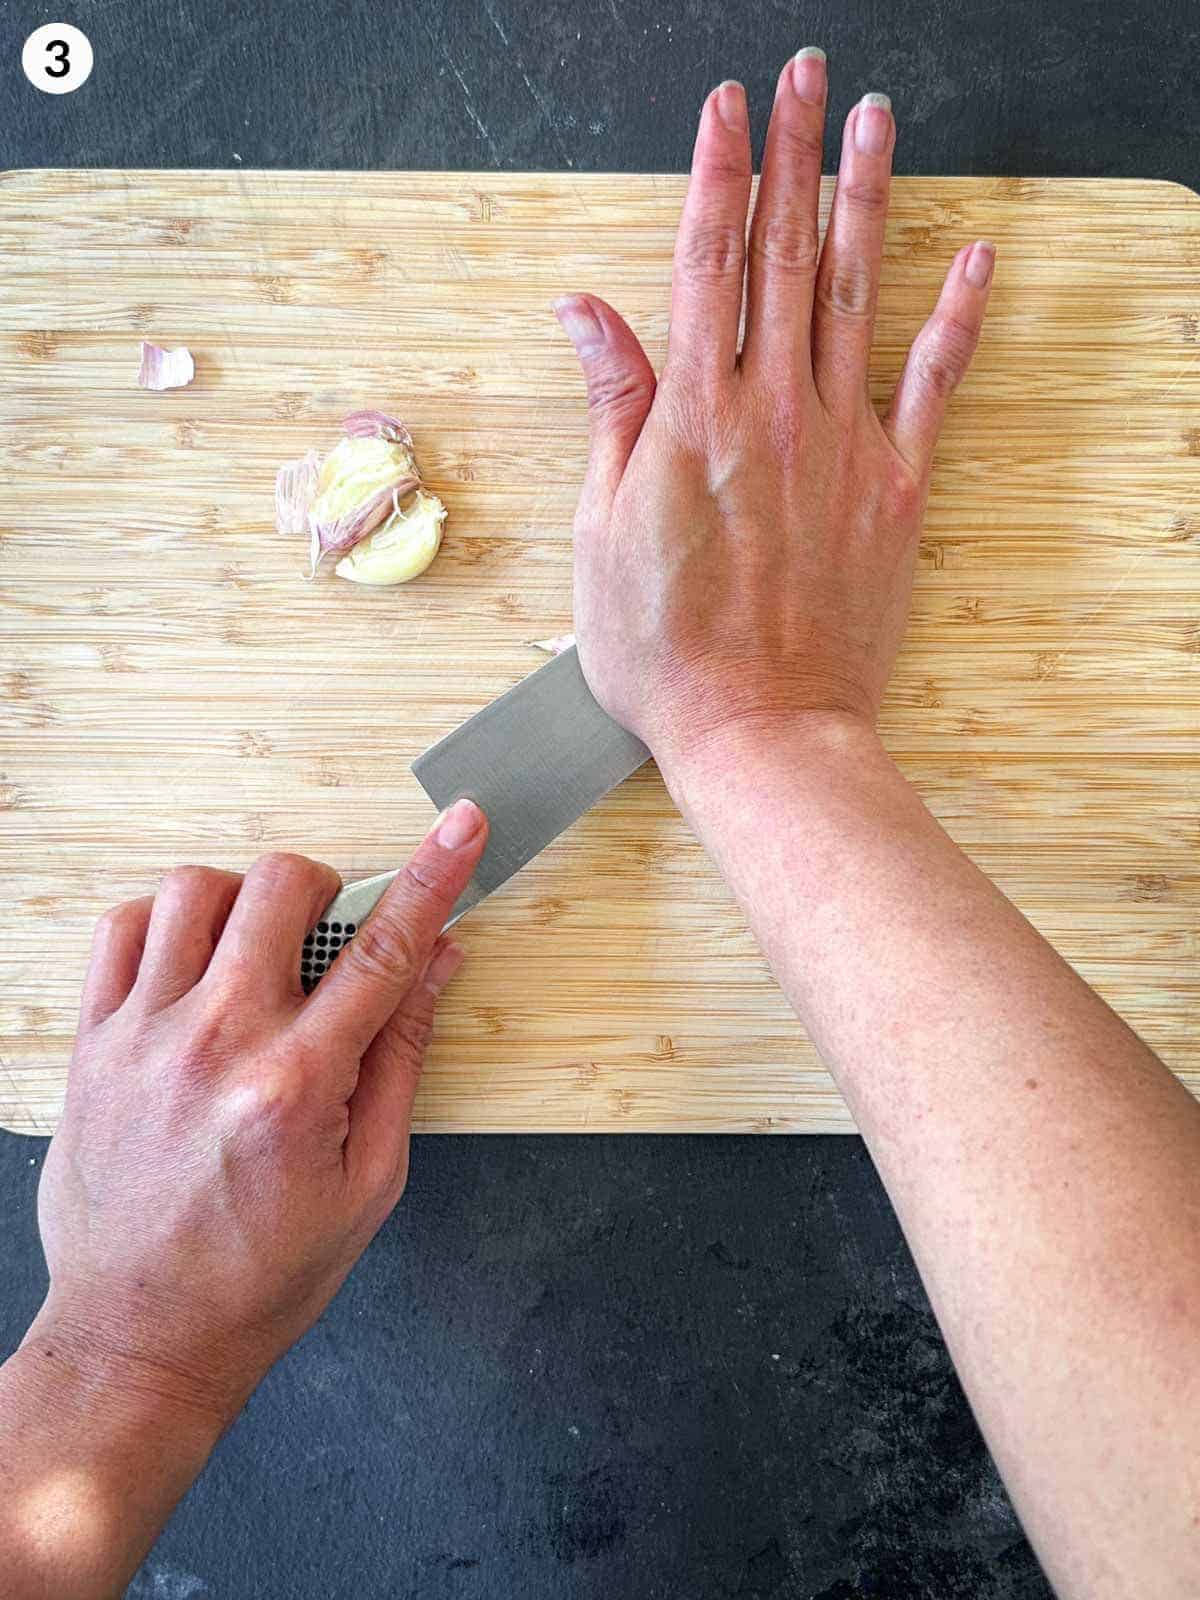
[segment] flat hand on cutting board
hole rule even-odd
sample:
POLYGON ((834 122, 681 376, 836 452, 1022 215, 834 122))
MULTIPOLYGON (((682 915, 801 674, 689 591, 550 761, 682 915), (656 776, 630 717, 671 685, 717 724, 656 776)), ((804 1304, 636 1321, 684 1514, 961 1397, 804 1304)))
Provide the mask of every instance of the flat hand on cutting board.
POLYGON ((742 720, 831 711, 873 722, 904 627, 933 452, 947 399, 966 371, 983 322, 995 256, 988 242, 969 242, 954 257, 937 308, 915 342, 886 416, 876 416, 869 396, 868 365, 879 282, 895 126, 886 96, 865 96, 846 121, 839 178, 824 246, 817 250, 826 72, 819 53, 800 57, 783 70, 746 249, 751 154, 745 93, 737 83, 719 86, 704 106, 675 254, 668 356, 659 382, 633 333, 613 309, 592 295, 566 297, 555 308, 580 357, 588 389, 592 448, 576 520, 576 622, 581 665, 600 704, 647 743, 667 772, 678 757, 742 720), (746 337, 737 348, 743 300, 746 337))
POLYGON ((340 885, 332 869, 299 856, 272 855, 240 875, 191 866, 169 874, 155 896, 127 903, 103 918, 96 932, 62 1122, 49 1148, 39 1194, 39 1221, 51 1279, 48 1297, 19 1351, 0 1372, 0 1541, 10 1593, 68 1596, 106 1594, 122 1589, 172 1506, 265 1370, 318 1317, 401 1194, 406 1179, 411 1110, 439 994, 462 962, 462 950, 439 933, 484 850, 487 822, 471 801, 461 801, 442 817, 309 998, 300 987, 301 942, 340 885))
POLYGON ((848 116, 826 242, 817 250, 817 206, 825 93, 824 58, 810 50, 784 68, 776 93, 756 210, 744 245, 751 162, 744 93, 723 84, 705 103, 676 251, 667 362, 659 383, 631 331, 602 300, 575 294, 556 308, 581 357, 590 402, 591 450, 576 523, 576 622, 581 664, 601 704, 649 743, 672 793, 739 897, 775 971, 844 1093, 890 1191, 971 1401, 1035 1546, 1061 1596, 1089 1600, 1200 1595, 1200 1109, 1157 1059, 946 837, 884 751, 873 725, 904 623, 935 441, 949 395, 964 374, 982 324, 994 254, 983 241, 965 241, 882 417, 871 409, 867 379, 895 126, 886 99, 867 95, 848 116), (745 264, 745 338, 737 348, 745 264))

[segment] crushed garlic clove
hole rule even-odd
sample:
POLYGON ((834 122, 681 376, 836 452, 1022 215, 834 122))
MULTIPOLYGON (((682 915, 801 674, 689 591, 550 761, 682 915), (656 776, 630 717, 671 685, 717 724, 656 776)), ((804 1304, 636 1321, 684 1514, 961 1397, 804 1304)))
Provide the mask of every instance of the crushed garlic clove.
POLYGON ((140 364, 137 382, 144 389, 158 391, 185 386, 193 380, 195 373, 194 359, 190 351, 185 346, 170 350, 142 340, 140 347, 140 364))
POLYGON ((409 446, 376 433, 344 436, 324 460, 318 476, 315 496, 308 510, 308 522, 319 556, 344 554, 386 520, 397 498, 419 487, 420 480, 409 446))
POLYGON ((343 419, 343 437, 325 457, 310 449, 303 458, 279 468, 276 479, 276 523, 281 533, 310 533, 311 577, 315 577, 324 555, 348 556, 335 570, 355 582, 389 584, 403 582, 423 571, 440 545, 445 509, 437 498, 423 493, 409 432, 397 419, 377 410, 363 410, 343 419), (377 546, 370 541, 375 532, 388 535, 377 546), (403 509, 400 500, 416 491, 416 498, 403 509))
POLYGON ((406 508, 400 506, 397 493, 392 514, 381 526, 358 543, 335 567, 336 574, 350 581, 373 586, 388 586, 406 582, 420 575, 430 564, 440 548, 446 509, 437 497, 418 488, 406 508))

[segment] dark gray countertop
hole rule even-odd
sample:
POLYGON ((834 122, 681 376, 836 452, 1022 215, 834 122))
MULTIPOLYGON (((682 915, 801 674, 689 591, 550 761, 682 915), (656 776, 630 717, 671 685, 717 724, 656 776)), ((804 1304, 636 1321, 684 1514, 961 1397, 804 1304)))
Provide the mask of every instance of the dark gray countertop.
MULTIPOLYGON (((886 1197, 857 1138, 535 1137, 420 1138, 408 1194, 321 1323, 268 1378, 159 1542, 130 1592, 147 1600, 503 1597, 661 1600, 1044 1600, 1049 1594, 975 1429, 886 1197)), ((889 90, 897 106, 899 172, 1157 176, 1195 182, 1200 111, 1189 0, 1111 6, 1094 0, 917 0, 909 5, 649 4, 647 0, 387 4, 356 0, 253 4, 221 0, 81 0, 62 6, 0 0, 0 168, 30 165, 684 169, 702 93, 725 75, 747 82, 760 135, 777 67, 800 44, 817 41, 830 51, 835 123, 863 89, 889 90), (97 52, 93 79, 74 95, 44 97, 20 76, 20 44, 35 25, 65 18, 86 30, 97 52)), ((17 1343, 45 1287, 33 1205, 45 1142, 0 1134, 0 1214, 4 1218, 0 1354, 17 1343)))

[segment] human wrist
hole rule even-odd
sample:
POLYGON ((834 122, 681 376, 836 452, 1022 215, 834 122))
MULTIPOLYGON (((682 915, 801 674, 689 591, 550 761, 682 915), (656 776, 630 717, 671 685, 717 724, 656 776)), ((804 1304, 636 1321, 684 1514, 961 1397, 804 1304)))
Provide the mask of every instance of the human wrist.
POLYGON ((118 1428, 126 1422, 137 1429, 148 1424, 189 1444, 203 1460, 236 1416, 270 1362, 230 1361, 228 1351, 218 1368, 156 1333, 154 1320, 144 1321, 127 1309, 104 1310, 99 1295, 84 1306, 50 1293, 18 1349, 25 1374, 52 1373, 84 1405, 103 1399, 103 1410, 118 1428))
POLYGON ((847 763, 861 764, 886 757, 873 721, 863 715, 837 710, 808 709, 794 712, 744 715, 704 730, 689 739, 677 741, 668 751, 654 751, 662 776, 673 798, 684 812, 700 807, 711 794, 726 792, 740 782, 754 782, 760 773, 781 766, 793 777, 819 781, 823 773, 832 778, 847 763))
POLYGON ((89 1600, 96 1595, 121 1593, 176 1504, 202 1470, 224 1427, 208 1406, 186 1402, 149 1374, 112 1359, 102 1339, 95 1348, 83 1348, 76 1329, 40 1314, 21 1345, 0 1367, 0 1544, 5 1560, 6 1593, 58 1595, 63 1600, 89 1600))

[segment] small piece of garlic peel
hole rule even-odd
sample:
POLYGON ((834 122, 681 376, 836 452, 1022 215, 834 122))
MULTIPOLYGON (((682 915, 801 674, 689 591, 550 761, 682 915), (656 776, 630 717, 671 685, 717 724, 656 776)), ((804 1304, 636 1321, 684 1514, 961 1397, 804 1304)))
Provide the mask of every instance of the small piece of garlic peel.
POLYGON ((280 534, 295 535, 308 533, 308 511, 315 494, 322 459, 316 450, 310 449, 302 458, 284 465, 277 471, 275 492, 276 526, 280 534))
POLYGON ((375 586, 388 586, 406 582, 420 575, 430 564, 440 548, 446 509, 436 496, 418 489, 406 508, 397 505, 383 525, 360 542, 336 564, 335 572, 338 576, 353 582, 375 586))
POLYGON ((576 641, 575 634, 562 634, 545 639, 530 641, 530 647, 551 655, 557 656, 572 647, 576 641))
POLYGON ((185 386, 193 380, 195 373, 194 358, 186 346, 170 350, 142 340, 140 348, 140 364, 137 382, 144 389, 158 391, 185 386))

